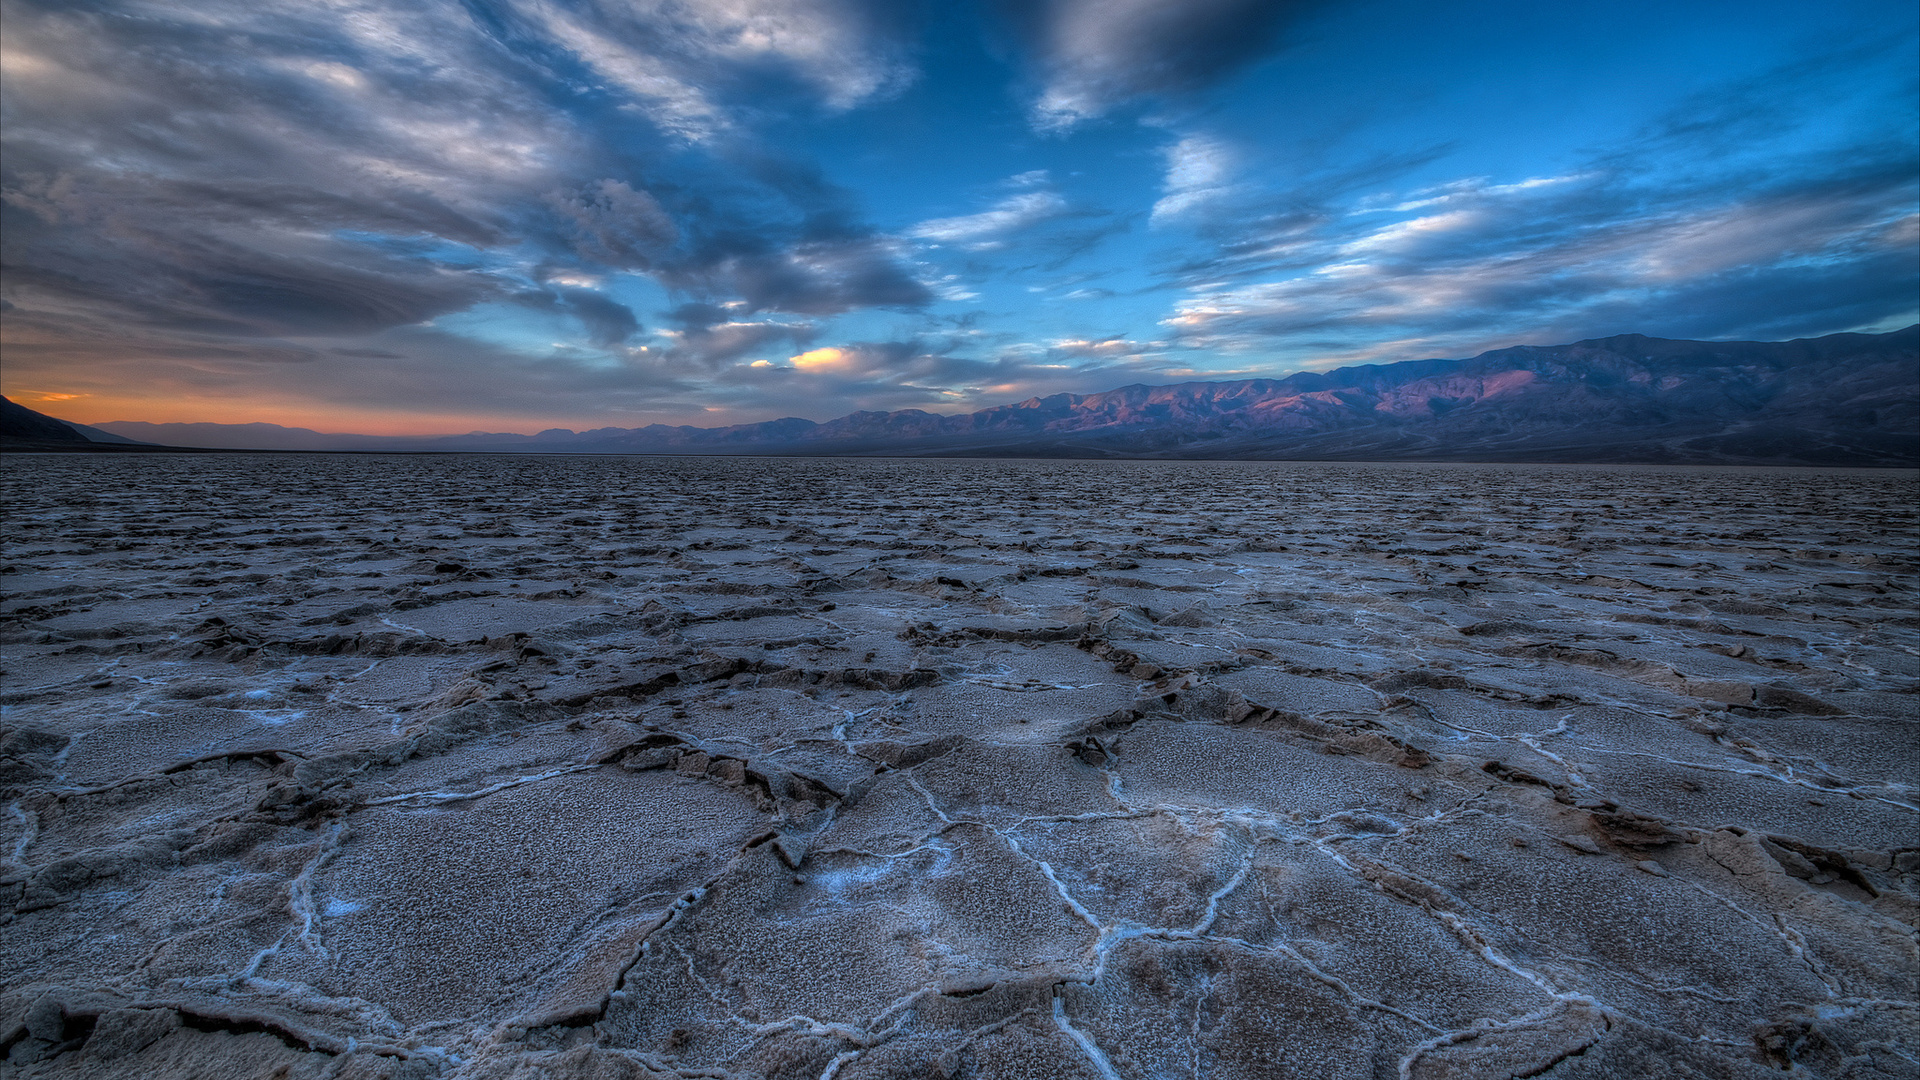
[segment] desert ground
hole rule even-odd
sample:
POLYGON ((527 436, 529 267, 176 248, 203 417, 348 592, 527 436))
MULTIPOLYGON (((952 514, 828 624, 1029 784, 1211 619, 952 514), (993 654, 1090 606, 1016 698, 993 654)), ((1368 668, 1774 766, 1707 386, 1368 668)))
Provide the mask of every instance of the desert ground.
POLYGON ((1044 1078, 1313 1078, 1912 1077, 1920 1073, 1920 738, 1914 472, 1630 467, 432 456, 13 454, 6 461, 0 930, 0 1072, 23 1078, 1044 1078))

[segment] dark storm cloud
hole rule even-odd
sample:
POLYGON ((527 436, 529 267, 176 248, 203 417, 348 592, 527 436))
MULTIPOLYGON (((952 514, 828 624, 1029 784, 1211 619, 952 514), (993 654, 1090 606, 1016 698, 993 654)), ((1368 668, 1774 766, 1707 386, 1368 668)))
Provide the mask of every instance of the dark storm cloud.
POLYGON ((1184 0, 1178 4, 1153 0, 1002 0, 1001 6, 1039 69, 1041 89, 1034 106, 1036 122, 1055 128, 1098 116, 1121 104, 1142 97, 1189 93, 1223 81, 1274 50, 1286 25, 1316 5, 1305 0, 1184 0))
POLYGON ((462 212, 424 190, 391 190, 356 194, 321 190, 304 183, 264 180, 237 175, 214 179, 188 179, 87 167, 68 151, 23 140, 10 140, 5 200, 51 225, 117 231, 146 223, 191 220, 201 229, 258 228, 309 232, 342 228, 395 236, 430 235, 479 248, 507 240, 500 215, 490 222, 462 212))

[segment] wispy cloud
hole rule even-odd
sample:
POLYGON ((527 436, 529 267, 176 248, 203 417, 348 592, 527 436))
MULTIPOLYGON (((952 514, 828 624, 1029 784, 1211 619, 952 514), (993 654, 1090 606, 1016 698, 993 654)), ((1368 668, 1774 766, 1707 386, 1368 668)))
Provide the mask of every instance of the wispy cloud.
POLYGON ((1234 193, 1229 181, 1237 156, 1233 148, 1224 140, 1204 134, 1192 134, 1182 138, 1164 150, 1167 164, 1162 196, 1153 206, 1150 220, 1153 225, 1165 225, 1208 204, 1221 201, 1234 193))
POLYGON ((1085 360, 1095 359, 1104 360, 1127 359, 1163 355, 1168 349, 1168 343, 1161 341, 1139 342, 1115 334, 1109 337, 1094 339, 1062 339, 1051 342, 1046 351, 1051 357, 1085 360))
POLYGON ((989 209, 975 214, 927 220, 907 230, 910 237, 942 243, 963 244, 974 250, 987 250, 1000 245, 1008 235, 1071 214, 1072 208, 1064 198, 1052 191, 1030 191, 1007 196, 989 209))
POLYGON ((729 0, 723 3, 688 3, 666 0, 566 3, 555 0, 508 0, 502 17, 519 36, 559 47, 598 78, 624 92, 661 129, 687 139, 702 140, 724 135, 735 127, 734 114, 781 77, 806 89, 829 109, 845 109, 903 86, 915 73, 905 57, 907 8, 892 4, 826 0, 729 0))
POLYGON ((1549 340, 1633 330, 1679 336, 1786 336, 1843 329, 1894 305, 1912 280, 1915 183, 1911 172, 1898 166, 1780 184, 1765 190, 1654 201, 1630 176, 1598 174, 1547 184, 1463 185, 1443 195, 1396 201, 1395 206, 1436 212, 1354 232, 1332 217, 1302 231, 1288 253, 1294 271, 1279 278, 1196 287, 1165 322, 1183 342, 1231 350, 1272 349, 1277 342, 1310 341, 1336 359, 1415 351, 1435 354, 1519 340, 1549 340))
MULTIPOLYGON (((1500 182, 1481 175, 1402 188, 1393 176, 1433 165, 1416 156, 1368 174, 1356 168, 1284 190, 1247 185, 1193 207, 1184 220, 1214 244, 1204 258, 1186 248, 1162 267, 1165 281, 1186 291, 1164 322, 1177 341, 1193 347, 1323 367, 1355 360, 1465 354, 1519 342, 1555 342, 1628 331, 1679 337, 1787 338, 1912 320, 1918 265, 1909 240, 1920 195, 1912 136, 1869 127, 1838 143, 1818 132, 1809 102, 1833 95, 1833 82, 1866 54, 1851 48, 1699 92, 1613 144, 1593 148, 1560 171, 1500 182)), ((1176 144, 1169 164, 1187 160, 1176 144)))

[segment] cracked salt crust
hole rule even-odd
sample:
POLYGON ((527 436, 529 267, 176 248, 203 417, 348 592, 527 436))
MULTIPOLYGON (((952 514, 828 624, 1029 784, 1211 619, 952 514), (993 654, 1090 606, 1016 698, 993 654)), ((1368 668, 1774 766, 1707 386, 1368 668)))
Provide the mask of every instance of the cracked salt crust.
POLYGON ((1081 462, 10 455, 0 621, 4 1056, 20 1077, 307 1077, 1308 1078, 1920 1075, 1916 709, 1914 475, 1884 471, 1190 463, 1170 496, 1163 465, 1081 462))

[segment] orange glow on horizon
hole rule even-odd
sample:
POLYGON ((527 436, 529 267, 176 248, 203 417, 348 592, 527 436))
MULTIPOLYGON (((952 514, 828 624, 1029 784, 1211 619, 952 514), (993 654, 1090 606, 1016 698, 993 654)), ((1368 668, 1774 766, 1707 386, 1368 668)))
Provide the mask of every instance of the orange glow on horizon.
POLYGON ((640 428, 653 423, 712 426, 753 421, 723 417, 707 412, 685 415, 536 416, 480 413, 466 414, 425 409, 405 413, 383 410, 320 407, 286 402, 128 396, 109 394, 68 394, 9 389, 1 392, 16 403, 62 420, 91 425, 115 422, 248 424, 265 423, 329 434, 426 437, 479 432, 532 434, 545 429, 566 428, 578 431, 604 427, 640 428))

